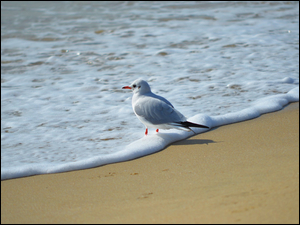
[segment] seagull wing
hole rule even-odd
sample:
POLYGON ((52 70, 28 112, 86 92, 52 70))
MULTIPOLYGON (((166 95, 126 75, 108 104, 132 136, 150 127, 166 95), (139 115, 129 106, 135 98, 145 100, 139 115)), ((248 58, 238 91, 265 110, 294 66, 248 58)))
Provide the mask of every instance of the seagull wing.
POLYGON ((146 96, 142 96, 144 97, 140 97, 138 101, 136 101, 134 107, 134 111, 138 116, 142 117, 146 120, 155 125, 160 124, 180 123, 181 122, 186 120, 184 116, 179 112, 175 109, 173 107, 171 104, 168 104, 164 101, 160 99, 154 97, 146 96))

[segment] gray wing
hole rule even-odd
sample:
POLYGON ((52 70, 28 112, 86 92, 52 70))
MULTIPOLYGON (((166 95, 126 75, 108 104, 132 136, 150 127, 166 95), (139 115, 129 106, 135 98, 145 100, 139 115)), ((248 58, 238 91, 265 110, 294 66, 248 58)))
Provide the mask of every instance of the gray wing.
POLYGON ((155 94, 151 92, 150 94, 146 95, 147 96, 156 98, 163 101, 164 102, 169 105, 173 108, 175 107, 168 101, 168 100, 161 96, 155 94))
POLYGON ((142 117, 146 120, 153 124, 163 124, 168 123, 181 122, 186 120, 184 116, 179 112, 175 109, 173 107, 170 102, 168 105, 165 101, 155 98, 147 96, 143 96, 145 97, 139 99, 136 103, 134 107, 134 110, 137 115, 142 117))

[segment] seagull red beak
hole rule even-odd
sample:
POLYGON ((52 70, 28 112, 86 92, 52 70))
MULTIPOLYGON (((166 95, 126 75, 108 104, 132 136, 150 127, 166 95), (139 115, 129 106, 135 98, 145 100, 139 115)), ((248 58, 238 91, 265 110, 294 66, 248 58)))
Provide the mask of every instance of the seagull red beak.
POLYGON ((132 88, 128 86, 124 86, 124 87, 121 88, 123 89, 130 89, 132 88))

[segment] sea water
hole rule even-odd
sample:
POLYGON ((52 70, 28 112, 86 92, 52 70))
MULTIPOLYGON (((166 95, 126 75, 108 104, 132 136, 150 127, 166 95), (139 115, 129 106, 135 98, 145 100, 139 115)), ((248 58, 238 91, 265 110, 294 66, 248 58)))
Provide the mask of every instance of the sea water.
MULTIPOLYGON (((39 174, 59 172, 88 168, 136 158, 161 150, 171 143, 194 135, 194 133, 178 130, 162 130, 158 133, 150 129, 148 136, 144 135, 145 127, 134 115, 131 104, 132 94, 130 90, 122 90, 121 86, 130 85, 136 78, 142 78, 149 82, 153 92, 166 98, 183 114, 191 121, 206 125, 212 128, 257 117, 264 113, 279 110, 290 102, 299 101, 299 2, 136 2, 1 2, 1 180, 39 174)), ((205 129, 193 129, 197 134, 208 130, 205 129)))

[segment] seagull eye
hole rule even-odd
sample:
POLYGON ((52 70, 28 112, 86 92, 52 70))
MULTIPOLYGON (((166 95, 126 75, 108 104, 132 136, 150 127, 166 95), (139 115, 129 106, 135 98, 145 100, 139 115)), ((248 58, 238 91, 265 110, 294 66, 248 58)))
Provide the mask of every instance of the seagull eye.
POLYGON ((133 88, 136 88, 136 85, 134 83, 133 88))

